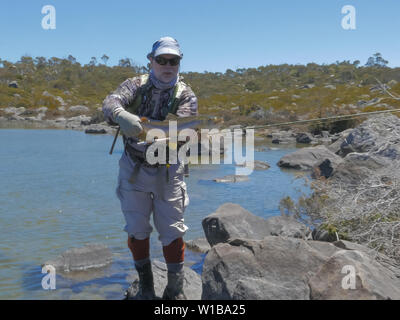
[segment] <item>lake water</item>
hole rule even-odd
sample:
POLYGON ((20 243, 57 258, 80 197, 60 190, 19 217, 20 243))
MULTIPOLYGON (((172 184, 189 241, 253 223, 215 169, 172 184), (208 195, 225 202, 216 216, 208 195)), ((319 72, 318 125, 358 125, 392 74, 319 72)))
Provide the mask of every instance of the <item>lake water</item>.
MULTIPOLYGON (((114 137, 106 135, 87 135, 82 132, 67 130, 33 130, 1 129, 0 135, 0 299, 122 299, 124 290, 130 285, 127 279, 134 272, 130 253, 126 245, 126 233, 122 231, 125 223, 115 193, 118 171, 118 161, 124 149, 120 138, 112 156, 108 153, 114 137), (55 290, 43 290, 41 283, 43 277, 41 264, 70 248, 94 242, 106 244, 112 251, 115 258, 110 266, 89 277, 84 276, 66 277, 57 274, 55 290)), ((190 176, 185 178, 188 188, 190 203, 185 212, 185 223, 189 228, 184 240, 204 237, 201 223, 202 219, 213 212, 221 205, 227 202, 237 203, 254 214, 265 218, 280 214, 278 207, 280 199, 287 196, 297 199, 302 193, 306 194, 310 192, 303 179, 294 179, 298 171, 282 170, 276 164, 282 156, 297 149, 290 147, 283 147, 264 141, 258 145, 277 148, 255 153, 254 159, 268 162, 272 167, 265 171, 253 171, 249 181, 234 183, 218 183, 206 180, 235 173, 235 165, 198 165, 190 167, 190 176)), ((200 273, 203 255, 186 251, 185 263, 200 273)), ((162 250, 155 230, 151 238, 151 257, 163 261, 162 250)))

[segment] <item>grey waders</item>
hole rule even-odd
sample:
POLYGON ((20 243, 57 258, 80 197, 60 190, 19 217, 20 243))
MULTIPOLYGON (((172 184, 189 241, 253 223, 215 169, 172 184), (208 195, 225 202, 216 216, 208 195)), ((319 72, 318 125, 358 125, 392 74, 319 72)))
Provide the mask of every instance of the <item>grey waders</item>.
POLYGON ((164 291, 162 298, 164 300, 187 300, 187 298, 183 291, 184 281, 184 269, 177 273, 169 272, 168 273, 168 282, 167 286, 164 291))
POLYGON ((126 298, 124 299, 145 300, 152 300, 156 299, 154 288, 153 275, 151 265, 151 261, 140 267, 136 264, 135 266, 139 276, 139 289, 136 295, 131 292, 132 286, 127 290, 125 294, 126 298))

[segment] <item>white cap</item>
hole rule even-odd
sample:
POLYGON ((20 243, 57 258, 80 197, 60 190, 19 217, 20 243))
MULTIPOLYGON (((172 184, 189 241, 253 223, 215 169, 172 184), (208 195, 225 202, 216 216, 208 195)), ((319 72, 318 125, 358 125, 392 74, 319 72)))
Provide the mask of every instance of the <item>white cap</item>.
POLYGON ((177 40, 171 37, 162 37, 152 45, 152 50, 147 56, 147 58, 154 57, 164 54, 170 54, 178 56, 182 58, 183 56, 178 43, 177 40))

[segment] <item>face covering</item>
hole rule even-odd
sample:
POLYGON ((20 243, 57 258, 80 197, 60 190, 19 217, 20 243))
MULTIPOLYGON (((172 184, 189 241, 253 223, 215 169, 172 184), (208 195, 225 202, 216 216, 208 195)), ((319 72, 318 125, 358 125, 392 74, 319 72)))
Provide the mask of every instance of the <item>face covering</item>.
POLYGON ((163 82, 157 79, 154 74, 153 70, 151 70, 150 73, 150 79, 154 86, 159 89, 164 90, 174 87, 177 82, 179 77, 179 72, 174 79, 173 79, 168 83, 163 82))

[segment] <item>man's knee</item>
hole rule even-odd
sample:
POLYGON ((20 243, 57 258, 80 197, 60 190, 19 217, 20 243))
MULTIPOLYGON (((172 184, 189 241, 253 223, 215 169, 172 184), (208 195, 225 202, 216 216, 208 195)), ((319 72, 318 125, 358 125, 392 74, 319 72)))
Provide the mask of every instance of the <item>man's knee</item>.
POLYGON ((168 245, 167 246, 163 246, 163 253, 167 264, 170 263, 180 263, 184 261, 184 256, 185 244, 183 240, 183 238, 178 238, 173 241, 168 245))
POLYGON ((128 246, 129 248, 132 253, 134 260, 136 261, 148 258, 150 254, 150 243, 149 238, 148 238, 141 240, 137 239, 133 237, 128 237, 128 242, 127 240, 128 246))

